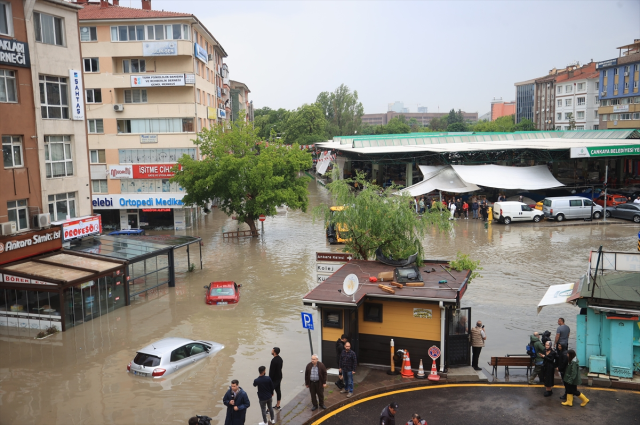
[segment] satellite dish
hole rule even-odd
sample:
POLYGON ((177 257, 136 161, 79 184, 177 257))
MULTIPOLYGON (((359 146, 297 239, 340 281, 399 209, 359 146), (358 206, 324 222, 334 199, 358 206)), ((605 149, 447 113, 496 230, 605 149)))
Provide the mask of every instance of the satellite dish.
POLYGON ((355 294, 355 293, 358 289, 359 285, 359 280, 356 274, 350 274, 344 279, 343 284, 343 292, 344 294, 349 296, 355 294))

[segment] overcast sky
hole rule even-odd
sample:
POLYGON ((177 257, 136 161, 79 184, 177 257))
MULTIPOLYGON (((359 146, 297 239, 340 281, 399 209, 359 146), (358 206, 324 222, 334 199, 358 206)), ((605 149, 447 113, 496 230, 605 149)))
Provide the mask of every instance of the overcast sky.
MULTIPOLYGON (((488 112, 493 96, 515 101, 514 83, 546 75, 550 69, 578 61, 582 64, 618 57, 616 47, 631 43, 640 36, 640 0, 583 1, 578 0, 552 1, 270 1, 152 0, 152 8, 192 13, 202 21, 226 50, 231 79, 247 83, 256 108, 264 107, 294 109, 304 103, 313 103, 320 92, 333 90, 343 83, 357 91, 366 113, 386 112, 388 103, 401 100, 414 113, 419 105, 428 107, 430 112, 447 111, 454 108, 481 114, 488 112)), ((121 6, 140 7, 140 0, 121 0, 121 6)))

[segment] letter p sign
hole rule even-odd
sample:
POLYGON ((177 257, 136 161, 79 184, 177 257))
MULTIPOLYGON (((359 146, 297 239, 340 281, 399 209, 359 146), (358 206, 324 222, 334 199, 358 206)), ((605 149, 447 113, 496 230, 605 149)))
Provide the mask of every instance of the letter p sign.
POLYGON ((313 322, 313 318, 312 314, 308 313, 301 312, 302 324, 304 329, 314 330, 313 322))

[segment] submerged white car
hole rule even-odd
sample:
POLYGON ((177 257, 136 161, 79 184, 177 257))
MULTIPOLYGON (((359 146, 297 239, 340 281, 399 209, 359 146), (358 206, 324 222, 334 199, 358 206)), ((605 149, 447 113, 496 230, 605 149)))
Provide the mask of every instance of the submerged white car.
POLYGON ((183 338, 166 338, 147 346, 138 351, 134 359, 128 364, 127 369, 128 373, 139 376, 155 378, 161 378, 178 371, 204 358, 213 355, 224 348, 224 346, 215 342, 207 341, 199 341, 183 338))

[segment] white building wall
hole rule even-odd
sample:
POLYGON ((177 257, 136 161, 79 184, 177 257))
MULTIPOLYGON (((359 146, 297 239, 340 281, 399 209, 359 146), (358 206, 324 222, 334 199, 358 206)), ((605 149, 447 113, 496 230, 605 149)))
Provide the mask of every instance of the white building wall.
POLYGON ((566 118, 568 113, 573 114, 575 125, 577 130, 590 130, 594 129, 594 125, 598 125, 598 119, 595 114, 599 105, 595 102, 598 95, 596 87, 598 79, 585 79, 575 80, 557 83, 556 88, 555 127, 559 130, 568 130, 570 125, 570 119, 566 118), (584 98, 584 103, 580 105, 579 100, 584 98), (558 92, 558 88, 561 88, 561 93, 558 92), (567 100, 571 102, 567 106, 567 100))

